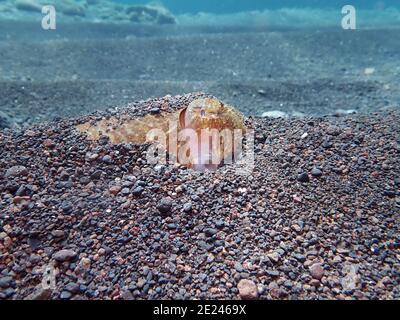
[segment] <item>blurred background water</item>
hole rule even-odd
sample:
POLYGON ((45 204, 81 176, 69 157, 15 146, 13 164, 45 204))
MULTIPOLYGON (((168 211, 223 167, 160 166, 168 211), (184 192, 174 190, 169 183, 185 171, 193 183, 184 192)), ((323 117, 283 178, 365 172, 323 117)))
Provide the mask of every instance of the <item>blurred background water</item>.
MULTIPOLYGON (((175 14, 206 12, 223 14, 257 10, 288 8, 302 8, 306 7, 315 8, 340 8, 345 5, 350 4, 359 8, 368 9, 381 9, 387 7, 400 7, 400 0, 387 0, 383 1, 371 0, 353 0, 349 1, 337 0, 248 0, 244 1, 236 0, 164 0, 161 2, 175 14)), ((117 2, 129 4, 141 4, 144 2, 140 0, 114 0, 117 2)))
POLYGON ((246 115, 262 116, 269 112, 276 115, 296 116, 375 111, 400 106, 400 0, 166 0, 158 1, 136 0, 0 0, 0 128, 25 125, 61 117, 72 116, 112 107, 125 106, 130 102, 169 94, 176 95, 198 91, 206 92, 234 105, 246 115), (41 22, 43 5, 53 4, 57 11, 57 30, 43 30, 41 22), (344 30, 341 23, 343 18, 342 7, 350 3, 356 8, 357 30, 344 30))

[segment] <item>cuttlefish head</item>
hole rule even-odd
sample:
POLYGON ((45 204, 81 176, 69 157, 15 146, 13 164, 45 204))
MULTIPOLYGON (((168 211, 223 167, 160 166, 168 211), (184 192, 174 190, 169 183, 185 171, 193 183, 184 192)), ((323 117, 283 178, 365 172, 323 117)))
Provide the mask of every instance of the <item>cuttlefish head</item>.
POLYGON ((237 151, 237 137, 234 132, 245 130, 244 119, 242 115, 232 107, 224 104, 220 100, 209 98, 204 99, 198 99, 189 104, 188 107, 182 110, 179 115, 179 125, 181 129, 191 129, 196 131, 198 139, 189 141, 187 147, 194 155, 190 167, 198 171, 211 170, 216 170, 227 158, 235 155, 237 151), (202 134, 204 131, 208 132, 211 130, 217 131, 220 136, 216 140, 202 134), (215 154, 220 161, 216 162, 213 161, 215 154))
POLYGON ((189 104, 189 106, 181 111, 179 118, 181 128, 190 128, 195 130, 210 129, 216 129, 220 130, 229 129, 231 130, 240 129, 244 130, 244 119, 242 115, 232 107, 224 104, 220 100, 209 98, 198 99, 189 104))

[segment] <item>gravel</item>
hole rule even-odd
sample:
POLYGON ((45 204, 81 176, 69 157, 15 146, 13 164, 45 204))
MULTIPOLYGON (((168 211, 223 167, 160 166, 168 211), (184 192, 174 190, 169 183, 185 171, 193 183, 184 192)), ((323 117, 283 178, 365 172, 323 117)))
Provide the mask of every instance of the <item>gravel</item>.
MULTIPOLYGON (((292 119, 248 118, 247 125, 255 129, 255 166, 250 175, 238 175, 233 168, 226 166, 215 172, 197 172, 175 165, 164 165, 162 169, 144 162, 147 146, 111 145, 107 141, 91 142, 73 128, 76 124, 109 115, 110 111, 68 120, 60 120, 29 127, 23 131, 11 130, 0 131, 0 241, 1 299, 47 298, 54 299, 346 299, 400 299, 399 266, 400 233, 399 228, 399 113, 395 111, 334 117, 292 119), (46 267, 55 268, 57 274, 55 290, 38 291, 46 267), (21 186, 29 186, 23 196, 15 195, 21 186), (309 178, 307 183, 297 181, 300 172, 309 178), (319 168, 324 174, 314 179, 313 168, 319 168), (48 148, 43 144, 46 139, 53 141, 55 146, 48 148), (144 189, 140 194, 132 193, 138 186, 144 189), (298 138, 305 132, 309 134, 303 139, 298 138), (16 170, 15 166, 24 166, 24 170, 16 170), (103 161, 107 155, 112 161, 103 161)), ((118 112, 129 115, 143 115, 155 107, 161 110, 182 108, 202 93, 136 102, 118 112)))

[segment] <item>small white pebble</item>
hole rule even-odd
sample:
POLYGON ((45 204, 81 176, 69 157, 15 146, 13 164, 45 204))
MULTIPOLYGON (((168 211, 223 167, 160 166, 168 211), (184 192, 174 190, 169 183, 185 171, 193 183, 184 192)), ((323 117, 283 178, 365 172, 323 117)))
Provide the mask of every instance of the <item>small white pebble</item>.
POLYGON ((245 188, 240 188, 239 187, 238 192, 244 194, 247 192, 247 189, 245 188))
POLYGON ((367 68, 365 68, 364 73, 366 75, 371 75, 375 73, 375 68, 371 67, 367 68))
POLYGON ((268 111, 263 113, 262 116, 264 118, 288 118, 288 116, 285 112, 277 110, 273 110, 275 111, 268 111))

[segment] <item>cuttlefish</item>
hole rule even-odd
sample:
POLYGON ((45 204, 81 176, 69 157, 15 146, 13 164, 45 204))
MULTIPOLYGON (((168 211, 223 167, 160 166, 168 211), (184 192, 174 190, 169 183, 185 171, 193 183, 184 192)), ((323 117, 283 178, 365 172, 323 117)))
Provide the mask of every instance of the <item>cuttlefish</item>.
POLYGON ((112 144, 129 143, 138 144, 157 143, 157 146, 163 149, 165 154, 169 154, 169 159, 191 168, 199 171, 210 170, 215 170, 223 164, 233 163, 241 151, 242 135, 245 131, 244 116, 233 107, 213 98, 201 98, 193 101, 182 109, 172 112, 162 112, 158 114, 150 114, 140 117, 121 116, 101 120, 95 123, 89 122, 76 126, 79 131, 87 134, 88 139, 96 141, 102 136, 107 136, 112 144))

